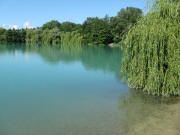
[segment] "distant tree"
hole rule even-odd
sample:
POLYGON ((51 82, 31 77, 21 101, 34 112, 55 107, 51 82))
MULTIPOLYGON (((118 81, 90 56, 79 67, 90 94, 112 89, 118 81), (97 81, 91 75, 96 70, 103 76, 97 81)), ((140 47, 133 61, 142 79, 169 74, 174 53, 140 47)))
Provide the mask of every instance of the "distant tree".
POLYGON ((25 43, 26 31, 22 29, 18 30, 20 29, 17 30, 13 29, 9 29, 7 30, 3 28, 0 28, 0 43, 4 43, 8 42, 13 43, 25 43))
POLYGON ((50 33, 49 35, 50 31, 49 33, 50 30, 46 29, 44 31, 43 29, 42 36, 42 42, 41 40, 42 44, 50 44, 51 42, 50 35, 49 37, 50 33))
POLYGON ((50 29, 56 28, 60 29, 61 25, 57 20, 53 20, 49 22, 48 22, 42 26, 42 28, 43 30, 47 29, 51 30, 50 29))
POLYGON ((61 43, 62 47, 66 46, 73 47, 78 47, 83 44, 83 38, 81 34, 76 31, 72 31, 74 32, 69 32, 61 33, 61 43))
POLYGON ((60 30, 57 28, 56 28, 49 30, 47 29, 42 32, 42 44, 60 44, 61 39, 60 34, 60 30))
POLYGON ((74 35, 73 31, 74 32, 76 33, 74 37, 76 37, 77 33, 84 38, 83 39, 83 43, 86 44, 93 44, 95 45, 104 44, 106 45, 114 42, 115 43, 119 43, 122 39, 123 35, 127 32, 129 25, 133 25, 137 22, 138 18, 142 16, 142 10, 137 8, 132 7, 128 7, 125 9, 121 9, 115 17, 110 17, 107 15, 103 18, 93 17, 89 17, 85 20, 83 24, 78 24, 71 22, 63 22, 62 24, 56 20, 52 20, 52 21, 46 23, 41 27, 36 28, 32 29, 22 29, 14 30, 16 29, 11 29, 5 30, 7 29, 0 28, 0 42, 12 42, 21 43, 40 44, 40 43, 45 44, 60 44, 61 42, 61 33, 65 33, 69 32, 74 35))
POLYGON ((103 19, 100 19, 97 17, 93 18, 87 18, 87 19, 83 24, 82 29, 83 27, 83 31, 85 43, 98 44, 108 44, 112 42, 112 38, 109 25, 108 22, 103 19))
POLYGON ((61 40, 60 34, 60 30, 57 28, 53 28, 53 29, 49 31, 50 40, 50 44, 54 44, 52 45, 56 44, 60 44, 61 40))
POLYGON ((7 41, 6 29, 2 28, 0 28, 0 43, 8 42, 7 41))
POLYGON ((134 25, 137 21, 143 14, 142 10, 138 8, 130 7, 125 8, 127 9, 121 9, 120 12, 118 12, 117 16, 113 17, 111 17, 110 22, 111 31, 113 36, 113 41, 116 43, 120 42, 122 39, 122 37, 127 30, 130 25, 134 25))
POLYGON ((41 36, 42 30, 40 29, 35 29, 34 31, 33 29, 32 42, 33 43, 40 44, 41 43, 42 35, 41 36))
POLYGON ((26 42, 27 44, 31 44, 32 42, 33 31, 34 30, 30 29, 26 31, 26 42))
POLYGON ((12 42, 13 36, 13 31, 10 29, 6 31, 6 33, 7 39, 6 37, 7 41, 8 42, 12 42))
POLYGON ((113 34, 113 42, 115 43, 119 43, 121 41, 123 34, 123 33, 125 30, 126 28, 127 30, 127 26, 126 22, 127 24, 126 20, 116 17, 111 17, 110 21, 110 25, 112 36, 113 34))
POLYGON ((26 30, 25 29, 21 29, 20 31, 19 29, 19 34, 20 32, 19 37, 19 43, 25 43, 26 41, 26 30))
POLYGON ((128 7, 125 9, 121 9, 120 12, 119 11, 117 17, 122 19, 127 21, 125 22, 128 24, 134 24, 138 21, 136 20, 143 15, 143 13, 141 9, 133 7, 128 7))
POLYGON ((76 30, 76 28, 77 24, 70 22, 63 22, 61 25, 60 30, 64 32, 71 32, 76 30))

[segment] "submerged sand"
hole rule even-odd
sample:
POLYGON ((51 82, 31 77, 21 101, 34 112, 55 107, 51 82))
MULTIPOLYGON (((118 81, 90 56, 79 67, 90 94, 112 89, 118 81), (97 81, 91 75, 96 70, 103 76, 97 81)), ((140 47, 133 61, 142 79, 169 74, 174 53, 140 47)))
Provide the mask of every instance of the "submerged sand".
MULTIPOLYGON (((125 117, 121 119, 121 134, 124 135, 180 135, 180 98, 175 98, 177 97, 166 99, 157 99, 159 98, 152 99, 147 97, 143 97, 138 95, 134 100, 134 98, 130 96, 124 100, 124 103, 128 106, 124 107, 127 109, 122 109, 121 112, 121 116, 123 112, 125 116, 125 117)), ((119 102, 123 103, 122 101, 119 102)), ((122 107, 121 105, 120 108, 122 107)))

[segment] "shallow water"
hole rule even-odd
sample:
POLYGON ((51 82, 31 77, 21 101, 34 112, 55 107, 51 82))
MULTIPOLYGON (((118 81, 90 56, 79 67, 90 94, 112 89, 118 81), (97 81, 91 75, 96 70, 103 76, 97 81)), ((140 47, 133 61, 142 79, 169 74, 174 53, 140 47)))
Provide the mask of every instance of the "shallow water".
POLYGON ((121 52, 119 48, 97 47, 88 46, 79 48, 64 48, 45 46, 4 45, 0 45, 0 131, 0 135, 162 135, 179 135, 180 131, 180 103, 178 98, 159 98, 147 96, 133 90, 128 89, 127 85, 121 80, 120 68, 121 62, 121 52))

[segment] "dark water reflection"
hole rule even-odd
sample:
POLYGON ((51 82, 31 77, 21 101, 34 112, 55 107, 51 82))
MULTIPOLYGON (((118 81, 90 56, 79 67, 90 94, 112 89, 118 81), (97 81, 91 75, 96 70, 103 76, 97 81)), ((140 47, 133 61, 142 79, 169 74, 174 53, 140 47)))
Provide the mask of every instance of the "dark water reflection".
POLYGON ((8 52, 8 53, 13 54, 18 51, 19 51, 25 55, 35 53, 43 58, 43 60, 50 64, 50 65, 55 64, 53 65, 60 63, 58 62, 62 62, 66 64, 70 64, 74 62, 80 61, 87 70, 101 70, 105 72, 112 72, 116 74, 117 78, 120 78, 120 66, 122 53, 120 48, 111 48, 104 46, 88 46, 74 47, 68 48, 70 47, 64 47, 62 48, 58 46, 47 46, 41 45, 42 46, 33 45, 35 46, 15 45, 1 45, 0 48, 0 54, 8 52))
POLYGON ((118 48, 112 48, 100 46, 84 46, 76 48, 61 48, 57 46, 36 46, 14 45, 0 45, 0 126, 0 135, 179 135, 180 131, 180 99, 175 97, 171 98, 163 98, 148 96, 141 93, 141 92, 129 89, 125 83, 121 80, 120 68, 122 51, 118 48))

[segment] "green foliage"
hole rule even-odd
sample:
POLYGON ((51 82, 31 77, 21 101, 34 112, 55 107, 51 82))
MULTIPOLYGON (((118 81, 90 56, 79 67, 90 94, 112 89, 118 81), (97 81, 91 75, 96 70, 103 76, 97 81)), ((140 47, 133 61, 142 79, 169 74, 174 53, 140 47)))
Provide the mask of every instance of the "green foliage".
POLYGON ((112 36, 110 30, 110 28, 108 22, 104 19, 100 19, 97 17, 93 18, 86 18, 88 19, 84 22, 82 28, 83 26, 83 32, 85 43, 89 44, 89 43, 97 45, 98 44, 106 44, 104 45, 111 43, 112 43, 112 36))
POLYGON ((122 19, 122 20, 126 21, 127 24, 135 24, 137 22, 137 18, 141 17, 143 13, 141 9, 132 7, 128 7, 125 9, 121 9, 120 12, 119 11, 117 17, 122 19))
POLYGON ((61 46, 79 46, 83 44, 83 38, 80 33, 79 33, 75 31, 73 32, 71 32, 61 33, 61 46))
POLYGON ((110 24, 111 32, 113 36, 113 42, 115 43, 119 43, 121 41, 124 34, 128 29, 129 26, 132 25, 136 24, 137 20, 141 17, 142 17, 142 13, 143 14, 141 9, 136 8, 132 7, 128 7, 125 9, 121 9, 120 12, 118 12, 117 16, 113 17, 111 17, 110 24))
POLYGON ((180 39, 180 6, 180 1, 175 2, 174 0, 161 0, 159 1, 155 1, 149 13, 138 22, 137 25, 130 29, 128 33, 123 42, 124 44, 123 48, 124 54, 122 65, 122 70, 124 74, 127 81, 132 88, 141 89, 146 92, 150 94, 157 95, 162 95, 166 96, 173 95, 180 95, 180 39))
POLYGON ((53 20, 49 22, 48 22, 42 26, 42 28, 43 30, 48 29, 48 30, 56 28, 60 28, 61 26, 61 25, 57 20, 53 20))
POLYGON ((53 44, 53 45, 56 44, 60 44, 61 39, 60 35, 60 31, 59 29, 55 27, 55 28, 49 30, 47 29, 44 30, 40 29, 31 29, 27 30, 26 39, 26 43, 29 44, 44 44, 48 45, 53 44))
POLYGON ((30 29, 26 31, 26 43, 29 44, 39 44, 41 40, 41 36, 42 30, 40 29, 30 29))
POLYGON ((7 38, 6 40, 7 37, 6 34, 6 30, 2 28, 0 28, 0 42, 2 43, 6 42, 7 38))
POLYGON ((50 30, 47 30, 47 29, 43 31, 42 35, 42 39, 41 43, 44 44, 48 44, 46 45, 52 44, 50 45, 60 44, 61 40, 60 33, 60 31, 57 27, 50 30))
POLYGON ((10 43, 24 43, 25 41, 26 31, 23 29, 19 30, 11 29, 7 30, 2 28, 0 28, 0 43, 5 43, 9 42, 10 43))
POLYGON ((107 45, 113 43, 113 42, 117 44, 118 43, 123 39, 121 38, 129 26, 135 24, 137 20, 142 14, 142 10, 140 9, 135 8, 131 7, 127 7, 129 8, 123 9, 119 12, 117 16, 113 17, 109 17, 107 14, 104 18, 93 17, 89 17, 85 20, 83 24, 78 24, 71 22, 65 22, 61 23, 56 20, 53 20, 44 24, 42 27, 32 29, 28 29, 24 30, 24 29, 17 30, 13 29, 14 30, 0 28, 0 41, 1 43, 6 42, 18 43, 37 44, 48 44, 46 45, 60 44, 61 42, 61 38, 63 38, 62 44, 82 44, 82 42, 85 44, 103 45, 107 45), (77 41, 74 40, 77 38, 77 41), (69 38, 74 38, 72 39, 69 38), (66 40, 68 39, 69 41, 66 40))
POLYGON ((61 25, 60 30, 64 32, 71 32, 77 30, 78 26, 79 25, 71 22, 63 22, 61 25))

